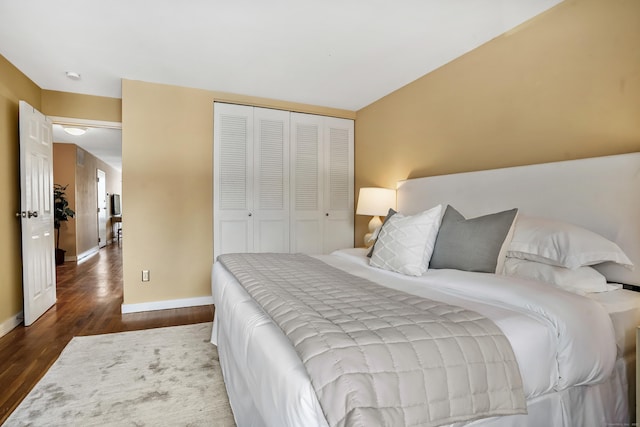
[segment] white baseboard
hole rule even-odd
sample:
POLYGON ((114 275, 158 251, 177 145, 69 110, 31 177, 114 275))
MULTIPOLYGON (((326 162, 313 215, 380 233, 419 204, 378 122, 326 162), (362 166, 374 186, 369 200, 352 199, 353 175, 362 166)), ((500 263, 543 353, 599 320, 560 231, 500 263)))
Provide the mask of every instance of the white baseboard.
POLYGON ((65 256, 64 261, 67 262, 81 262, 98 253, 100 248, 98 247, 100 246, 95 246, 86 251, 85 251, 80 254, 76 256, 65 256))
POLYGON ((23 322, 23 312, 20 312, 15 315, 1 323, 0 324, 0 337, 5 335, 23 322))
POLYGON ((81 254, 77 255, 77 262, 79 263, 98 253, 100 248, 98 247, 100 246, 95 246, 86 251, 82 252, 81 254))
POLYGON ((184 298, 186 299, 169 300, 150 302, 130 304, 122 304, 121 309, 122 314, 151 311, 159 310, 180 308, 200 306, 213 304, 213 296, 203 296, 205 297, 184 298))

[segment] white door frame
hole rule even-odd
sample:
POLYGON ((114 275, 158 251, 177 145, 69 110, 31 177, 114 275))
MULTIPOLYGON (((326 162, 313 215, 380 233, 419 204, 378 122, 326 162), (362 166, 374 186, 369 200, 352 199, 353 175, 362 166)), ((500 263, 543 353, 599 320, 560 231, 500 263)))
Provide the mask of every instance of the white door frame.
POLYGON ((108 205, 107 203, 106 180, 106 173, 97 167, 96 172, 97 200, 97 212, 98 242, 99 249, 107 246, 107 226, 108 214, 107 209, 108 205))
MULTIPOLYGON (((92 127, 97 128, 122 129, 122 122, 105 121, 57 116, 49 116, 53 124, 64 125, 77 126, 92 127)), ((98 234, 99 248, 103 247, 107 244, 108 236, 108 231, 102 240, 100 233, 101 229, 100 218, 100 212, 98 211, 96 219, 98 223, 98 234)), ((108 210, 106 213, 108 223, 108 210)), ((104 227, 106 231, 106 223, 104 227)))
POLYGON ((103 128, 122 129, 122 123, 120 122, 93 120, 75 118, 56 116, 48 116, 51 120, 53 124, 65 125, 76 126, 81 126, 103 128))

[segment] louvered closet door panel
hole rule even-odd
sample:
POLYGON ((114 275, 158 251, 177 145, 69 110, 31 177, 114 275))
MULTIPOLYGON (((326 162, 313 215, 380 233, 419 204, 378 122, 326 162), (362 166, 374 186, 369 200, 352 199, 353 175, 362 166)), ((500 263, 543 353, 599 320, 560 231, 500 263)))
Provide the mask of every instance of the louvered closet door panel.
POLYGON ((254 251, 253 240, 253 228, 252 213, 254 208, 253 187, 253 107, 214 103, 214 257, 226 253, 254 251))
POLYGON ((323 117, 297 113, 291 113, 291 245, 291 252, 298 252, 310 254, 318 254, 323 253, 323 232, 324 214, 322 209, 323 203, 323 172, 322 167, 323 117))
POLYGON ((326 117, 324 123, 324 168, 325 172, 324 181, 325 228, 324 237, 324 252, 329 253, 339 248, 353 247, 354 216, 354 198, 353 189, 354 175, 353 166, 354 160, 353 155, 354 129, 352 120, 332 118, 326 117))
POLYGON ((289 112, 277 110, 258 108, 254 108, 254 136, 255 140, 254 149, 254 249, 258 252, 289 252, 289 125, 289 112))

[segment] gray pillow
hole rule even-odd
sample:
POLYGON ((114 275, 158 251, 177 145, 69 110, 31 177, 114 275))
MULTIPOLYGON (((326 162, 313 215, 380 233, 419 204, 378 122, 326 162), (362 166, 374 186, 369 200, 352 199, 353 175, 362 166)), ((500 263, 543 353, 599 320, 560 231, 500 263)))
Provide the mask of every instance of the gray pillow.
MULTIPOLYGON (((395 214, 397 213, 394 209, 390 208, 380 229, 381 230, 384 225, 388 220, 391 217, 395 214)), ((370 251, 367 253, 367 257, 371 258, 375 245, 376 241, 377 243, 377 237, 376 240, 371 247, 370 251)))
POLYGON ((428 268, 439 269, 453 269, 476 272, 495 273, 504 243, 510 231, 518 211, 514 209, 470 219, 467 219, 452 207, 447 205, 441 224, 430 263, 428 268))

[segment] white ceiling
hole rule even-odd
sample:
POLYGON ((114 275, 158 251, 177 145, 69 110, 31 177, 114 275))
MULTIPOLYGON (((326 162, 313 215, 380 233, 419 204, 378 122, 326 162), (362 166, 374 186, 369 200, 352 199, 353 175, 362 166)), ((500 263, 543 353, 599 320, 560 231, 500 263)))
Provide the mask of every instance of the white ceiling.
POLYGON ((185 0, 1 0, 0 5, 0 53, 42 88, 46 89, 121 98, 121 78, 200 88, 352 110, 357 110, 367 105, 557 4, 560 0, 185 0), (65 76, 66 71, 76 71, 82 75, 81 81, 72 81, 65 76))
MULTIPOLYGON (((121 98, 121 78, 191 87, 352 110, 360 109, 557 4, 560 0, 186 0, 0 0, 0 53, 43 89, 121 98), (66 77, 67 70, 81 74, 81 80, 74 81, 66 77)), ((73 137, 54 128, 54 140, 76 144, 121 171, 121 130, 94 128, 81 137, 73 137)))
POLYGON ((94 127, 88 127, 84 126, 87 130, 86 134, 79 136, 73 136, 64 131, 62 125, 58 124, 53 124, 53 141, 57 143, 69 143, 77 145, 117 170, 122 172, 122 146, 121 129, 94 127))

